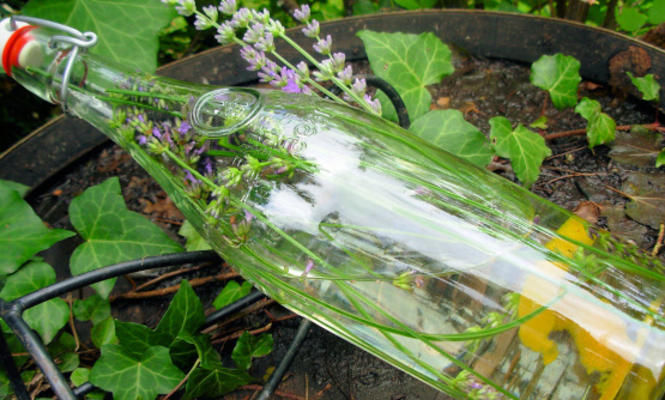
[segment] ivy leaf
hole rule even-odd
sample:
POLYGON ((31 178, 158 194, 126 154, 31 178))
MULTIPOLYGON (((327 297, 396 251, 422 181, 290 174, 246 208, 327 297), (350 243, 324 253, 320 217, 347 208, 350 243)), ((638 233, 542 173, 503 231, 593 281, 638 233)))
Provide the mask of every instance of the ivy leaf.
POLYGON ((259 336, 254 336, 245 331, 238 340, 232 352, 232 358, 239 368, 247 370, 250 368, 252 358, 262 357, 270 353, 273 348, 273 337, 269 334, 263 334, 259 336))
POLYGON ((615 161, 621 163, 641 167, 653 165, 657 158, 661 149, 662 135, 639 125, 634 125, 629 133, 620 131, 616 133, 616 139, 612 146, 609 156, 615 161))
POLYGON ((658 154, 655 165, 657 168, 662 166, 665 165, 665 148, 663 148, 658 154))
POLYGON ((616 20, 619 26, 622 30, 630 32, 634 32, 641 28, 647 21, 647 16, 641 13, 637 8, 624 6, 620 13, 616 16, 616 20))
POLYGON ((558 53, 552 56, 548 55, 541 56, 537 61, 532 64, 530 77, 531 83, 540 88, 548 91, 555 107, 560 109, 577 105, 577 88, 582 79, 579 74, 580 62, 573 57, 558 53))
POLYGON ((660 84, 656 81, 653 74, 648 74, 643 77, 636 77, 629 71, 626 72, 630 78, 631 82, 635 85, 642 95, 642 99, 648 101, 658 101, 659 99, 660 84))
POLYGON ((158 333, 173 340, 183 333, 195 334, 205 319, 202 303, 187 280, 183 280, 178 291, 171 302, 167 310, 160 321, 155 330, 158 333))
POLYGON ((69 352, 64 354, 59 357, 60 361, 58 364, 58 368, 62 373, 70 372, 78 368, 79 364, 79 355, 73 352, 69 352))
POLYGON ((89 320, 95 325, 110 316, 110 302, 106 299, 101 298, 98 294, 94 294, 85 299, 76 299, 73 305, 73 313, 76 318, 81 321, 87 321, 89 320))
POLYGON ((548 128, 547 121, 548 121, 547 117, 543 115, 544 116, 541 116, 529 125, 529 127, 536 129, 546 129, 548 128))
POLYGON ((648 12, 648 20, 650 24, 657 25, 665 21, 665 0, 654 0, 652 6, 648 12))
POLYGON ((90 51, 105 57, 127 67, 140 69, 146 72, 152 72, 156 69, 159 44, 158 36, 161 29, 169 23, 173 17, 173 10, 157 0, 145 0, 141 1, 127 0, 62 0, 58 1, 44 0, 31 0, 23 7, 22 12, 27 15, 43 18, 68 25, 83 32, 91 31, 97 34, 98 42, 90 51))
POLYGON ((115 320, 110 316, 102 321, 94 325, 91 331, 91 339, 93 343, 97 348, 101 348, 107 344, 112 344, 118 343, 118 340, 116 332, 115 320))
POLYGON ((71 381, 75 386, 79 386, 89 381, 90 370, 91 369, 79 367, 81 368, 77 368, 71 373, 70 378, 71 381))
POLYGON ((178 232, 179 235, 184 237, 186 240, 185 250, 189 251, 208 250, 212 248, 199 234, 194 228, 188 220, 185 220, 178 232))
POLYGON ((394 0, 398 5, 408 10, 412 10, 421 9, 432 8, 436 4, 436 0, 394 0))
POLYGON ((0 255, 0 275, 9 274, 15 271, 38 252, 46 249, 55 243, 74 235, 73 232, 57 229, 47 229, 25 200, 23 200, 20 193, 8 186, 0 183, 0 255))
MULTIPOLYGON (((0 298, 10 301, 54 283, 56 279, 56 274, 52 267, 46 263, 33 261, 23 267, 13 274, 8 277, 4 287, 0 293, 0 298)), ((69 318, 69 308, 66 302, 60 298, 54 298, 46 302, 41 303, 28 309, 23 313, 23 317, 30 327, 36 330, 40 335, 45 344, 50 343, 57 333, 67 322, 69 318)))
POLYGON ((494 117, 489 120, 491 128, 490 137, 493 142, 496 153, 501 157, 510 159, 514 171, 519 180, 527 187, 537 180, 542 162, 547 156, 551 155, 551 151, 541 136, 520 124, 514 131, 510 122, 506 117, 494 117))
POLYGON ((373 73, 391 84, 401 96, 406 106, 409 116, 414 120, 427 112, 431 102, 431 96, 425 86, 441 82, 442 78, 452 73, 454 68, 451 62, 451 53, 448 47, 433 33, 424 33, 419 35, 400 33, 385 33, 363 30, 357 34, 363 42, 373 73))
POLYGON ((180 338, 185 342, 194 346, 197 355, 200 360, 200 364, 202 368, 210 369, 221 368, 223 367, 219 353, 215 350, 210 341, 210 336, 203 334, 192 335, 187 333, 181 335, 180 338))
POLYGON ((232 303, 247 295, 251 292, 252 287, 251 283, 246 281, 241 285, 234 280, 230 280, 224 287, 218 295, 213 302, 214 309, 220 309, 227 305, 232 303))
POLYGON ((186 398, 191 399, 203 397, 209 398, 213 398, 221 396, 239 387, 249 383, 253 380, 245 370, 224 368, 206 369, 200 367, 194 370, 187 381, 186 388, 186 398))
POLYGON ((18 192, 21 197, 25 197, 25 196, 30 189, 30 187, 17 182, 6 180, 0 179, 0 186, 4 186, 12 190, 14 190, 18 192))
POLYGON ((608 115, 601 112, 601 106, 599 102, 585 97, 580 102, 574 110, 587 120, 587 138, 590 149, 598 145, 610 143, 615 140, 615 134, 616 122, 608 115))
POLYGON ((115 320, 115 330, 119 345, 123 348, 125 352, 134 356, 139 357, 151 347, 159 345, 170 345, 173 339, 160 334, 142 324, 115 320))
POLYGON ((647 225, 654 229, 658 230, 660 225, 665 219, 665 174, 659 173, 644 173, 631 171, 623 182, 621 190, 631 201, 626 204, 625 209, 627 215, 634 220, 642 224, 647 225))
POLYGON ((162 346, 152 346, 140 355, 127 353, 121 345, 107 344, 102 347, 101 356, 94 365, 90 373, 90 382, 100 388, 113 393, 113 398, 117 400, 134 400, 138 399, 149 400, 155 399, 158 394, 166 394, 176 386, 185 375, 171 362, 168 349, 162 346))
MULTIPOLYGON (((78 275, 104 266, 148 256, 182 251, 181 247, 167 236, 161 229, 139 214, 126 209, 120 190, 118 178, 114 177, 96 186, 89 188, 81 195, 73 199, 69 208, 70 219, 72 224, 86 241, 75 249, 70 259, 70 269, 73 275, 78 275)), ((93 285, 102 298, 107 298, 114 285, 116 277, 93 285)))
POLYGON ((431 111, 417 119, 411 125, 409 130, 426 141, 472 163, 481 167, 488 165, 493 154, 484 134, 473 125, 464 120, 463 114, 457 110, 451 109, 447 110, 437 110, 431 111))

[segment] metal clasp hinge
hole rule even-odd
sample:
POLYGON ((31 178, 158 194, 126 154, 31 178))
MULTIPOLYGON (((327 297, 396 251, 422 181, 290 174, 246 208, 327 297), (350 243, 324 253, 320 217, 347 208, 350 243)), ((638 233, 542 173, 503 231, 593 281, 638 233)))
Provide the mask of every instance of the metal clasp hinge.
POLYGON ((61 82, 60 93, 61 106, 64 112, 67 113, 67 93, 72 70, 76 58, 80 51, 94 46, 98 40, 97 35, 93 32, 81 32, 69 26, 44 19, 20 15, 15 15, 10 18, 10 29, 17 30, 16 22, 24 22, 33 25, 40 26, 57 30, 62 31, 65 35, 54 35, 48 45, 52 48, 56 47, 58 43, 65 43, 71 45, 71 50, 68 54, 61 82))

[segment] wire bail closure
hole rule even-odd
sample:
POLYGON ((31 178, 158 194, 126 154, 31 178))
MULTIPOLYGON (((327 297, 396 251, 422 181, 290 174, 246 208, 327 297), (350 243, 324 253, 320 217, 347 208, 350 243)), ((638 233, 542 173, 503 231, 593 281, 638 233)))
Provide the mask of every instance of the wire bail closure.
POLYGON ((10 17, 10 29, 17 30, 17 21, 62 31, 64 35, 56 35, 52 37, 48 44, 49 48, 56 48, 58 43, 71 44, 71 50, 68 55, 61 82, 60 93, 61 106, 64 112, 68 113, 67 100, 66 102, 69 82, 74 62, 81 49, 85 50, 95 45, 98 39, 96 34, 90 31, 82 33, 78 30, 66 25, 55 22, 49 20, 21 15, 15 15, 10 17))

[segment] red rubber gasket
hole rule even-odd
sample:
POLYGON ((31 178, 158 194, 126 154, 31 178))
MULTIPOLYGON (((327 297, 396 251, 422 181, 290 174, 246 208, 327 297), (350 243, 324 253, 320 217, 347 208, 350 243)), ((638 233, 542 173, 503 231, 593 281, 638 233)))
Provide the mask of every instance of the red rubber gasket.
POLYGON ((18 29, 11 35, 6 44, 2 56, 2 63, 4 71, 11 77, 11 68, 14 66, 18 66, 18 59, 22 48, 33 38, 27 34, 28 32, 35 28, 35 26, 27 25, 18 29))

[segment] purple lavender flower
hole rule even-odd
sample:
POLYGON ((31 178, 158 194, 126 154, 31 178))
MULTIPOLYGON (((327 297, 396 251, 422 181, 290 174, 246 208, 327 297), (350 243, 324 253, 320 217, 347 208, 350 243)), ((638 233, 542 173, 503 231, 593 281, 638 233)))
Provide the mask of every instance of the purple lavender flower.
POLYGON ((155 126, 152 130, 152 135, 157 138, 160 139, 162 139, 162 134, 159 129, 159 128, 155 126))
POLYGON ((271 60, 267 60, 265 65, 261 68, 261 72, 258 73, 261 82, 266 82, 268 83, 280 77, 279 75, 280 69, 278 65, 271 60))
POLYGON ((353 83, 350 89, 354 92, 353 93, 360 97, 364 96, 366 91, 366 83, 365 79, 361 78, 356 78, 353 83))
POLYGON ((310 71, 308 65, 303 61, 301 61, 296 65, 297 71, 302 79, 307 79, 309 76, 310 71))
POLYGON ((230 15, 234 14, 237 9, 237 5, 236 0, 222 0, 219 5, 219 11, 226 15, 230 15))
POLYGON ((145 123, 145 118, 144 114, 138 114, 137 116, 137 120, 141 123, 145 123))
MULTIPOLYGON (((335 73, 342 71, 344 69, 345 61, 345 54, 341 52, 337 52, 332 54, 332 71, 335 73)), ((329 34, 327 38, 331 38, 329 34)), ((331 39, 330 39, 330 43, 331 43, 331 39)))
POLYGON ((210 176, 212 175, 213 171, 213 166, 212 161, 210 157, 206 157, 204 160, 203 166, 204 174, 210 176))
POLYGON ((364 99, 376 115, 381 115, 381 104, 378 99, 372 99, 372 97, 367 94, 364 94, 364 99))
POLYGON ((191 126, 187 121, 182 121, 182 122, 178 128, 178 132, 182 135, 183 135, 187 134, 192 127, 191 126))
POLYGON ((233 43, 236 38, 236 33, 234 27, 231 22, 225 21, 217 28, 217 34, 213 37, 221 44, 226 44, 233 43))
POLYGON ((248 46, 244 46, 240 51, 241 56, 249 65, 246 70, 253 71, 258 71, 266 65, 267 59, 264 52, 260 51, 256 51, 253 47, 248 46))
POLYGON ((319 41, 313 45, 314 50, 318 53, 324 55, 329 55, 331 50, 332 43, 332 39, 331 35, 327 35, 325 39, 319 39, 319 41))
POLYGON ((301 93, 300 81, 299 76, 292 70, 286 67, 282 67, 279 81, 277 81, 277 85, 281 87, 283 92, 294 93, 301 93))
POLYGON ((196 5, 194 0, 178 0, 175 8, 178 13, 183 16, 188 17, 194 14, 196 10, 196 5))
POLYGON ((317 20, 313 20, 303 28, 302 29, 303 34, 307 37, 312 38, 317 38, 320 32, 320 28, 319 23, 317 20))
POLYGON ((186 180, 190 182, 192 184, 199 184, 202 182, 196 178, 189 170, 186 170, 185 172, 185 176, 186 180))
POLYGON ((264 9, 261 11, 252 10, 252 14, 255 21, 256 20, 263 23, 264 25, 269 23, 270 19, 270 12, 266 9, 264 9))
POLYGON ((258 42, 264 35, 265 31, 264 25, 260 23, 253 23, 243 36, 243 40, 251 44, 258 42))
POLYGON ((310 272, 314 267, 315 266, 314 262, 310 259, 309 258, 305 266, 305 270, 304 273, 306 274, 310 272))
POLYGON ((254 215, 250 212, 248 210, 244 210, 245 221, 249 223, 250 222, 254 219, 254 215))
POLYGON ((218 12, 215 6, 210 5, 210 6, 203 7, 204 14, 196 14, 196 18, 194 23, 196 30, 205 30, 213 26, 216 22, 218 18, 218 12))
POLYGON ((255 48, 261 51, 268 52, 268 53, 274 50, 275 50, 274 41, 274 40, 273 36, 271 32, 266 32, 264 36, 260 38, 259 39, 255 44, 255 48))
POLYGON ((252 20, 253 16, 251 12, 248 8, 242 8, 233 14, 231 21, 231 25, 236 28, 246 28, 252 20))
POLYGON ((148 141, 147 137, 144 135, 139 135, 137 141, 139 145, 145 145, 148 141))
POLYGON ((308 4, 303 4, 300 9, 296 9, 293 13, 293 18, 302 23, 306 23, 309 21, 310 15, 310 8, 308 4))
POLYGON ((352 76, 353 74, 351 65, 348 65, 342 70, 337 73, 338 78, 346 85, 350 85, 351 84, 352 76))

